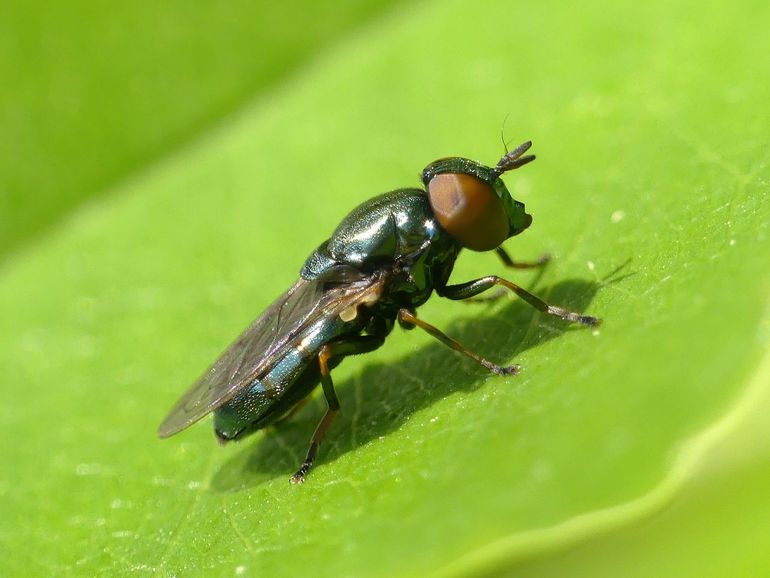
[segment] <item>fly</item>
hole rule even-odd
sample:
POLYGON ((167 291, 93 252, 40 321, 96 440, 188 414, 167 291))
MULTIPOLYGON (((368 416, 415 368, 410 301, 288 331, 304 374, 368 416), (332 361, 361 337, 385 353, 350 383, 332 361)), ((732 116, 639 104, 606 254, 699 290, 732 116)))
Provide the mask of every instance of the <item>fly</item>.
POLYGON ((379 195, 353 209, 330 236, 306 259, 297 282, 258 317, 174 406, 157 431, 162 439, 177 433, 212 412, 215 434, 222 443, 238 439, 272 424, 296 409, 320 382, 328 408, 313 434, 305 459, 289 481, 302 484, 316 457, 319 446, 340 408, 330 372, 347 356, 369 352, 381 347, 396 322, 404 328, 419 327, 448 346, 498 375, 513 375, 520 369, 518 365, 502 366, 480 356, 415 315, 417 309, 434 293, 452 300, 469 299, 497 285, 506 288, 543 313, 589 326, 597 326, 601 320, 551 305, 508 280, 492 275, 457 284, 448 284, 457 257, 463 248, 475 251, 495 250, 506 267, 529 268, 544 265, 545 259, 530 263, 514 262, 501 246, 504 241, 528 228, 533 220, 522 203, 513 199, 500 176, 535 160, 535 155, 525 155, 532 143, 528 141, 504 155, 493 168, 461 157, 442 158, 428 165, 422 172, 423 189, 405 188, 379 195))

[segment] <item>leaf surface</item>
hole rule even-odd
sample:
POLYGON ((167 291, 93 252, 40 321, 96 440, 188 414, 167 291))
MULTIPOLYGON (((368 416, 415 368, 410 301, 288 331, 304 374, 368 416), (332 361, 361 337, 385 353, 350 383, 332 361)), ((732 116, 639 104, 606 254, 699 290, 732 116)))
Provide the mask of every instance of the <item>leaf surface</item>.
POLYGON ((743 2, 719 6, 682 0, 665 4, 600 2, 578 7, 555 3, 486 3, 479 11, 455 1, 403 6, 348 38, 200 139, 105 191, 38 244, 13 254, 0 269, 0 361, 4 402, 0 406, 3 471, 0 475, 0 547, 17 554, 0 562, 4 575, 294 575, 374 577, 469 573, 554 549, 652 512, 653 504, 621 516, 622 506, 659 491, 691 442, 729 413, 755 377, 767 349, 770 235, 768 116, 767 4, 743 2), (462 254, 453 278, 459 281, 491 273, 509 276, 551 302, 604 317, 600 331, 575 329, 544 317, 516 299, 470 305, 433 299, 419 314, 491 360, 519 362, 525 370, 517 377, 495 379, 419 333, 395 331, 381 351, 344 362, 333 374, 343 409, 322 447, 318 464, 301 488, 287 483, 324 408, 319 396, 282 427, 218 449, 205 422, 163 443, 154 431, 172 403, 237 333, 295 279, 303 260, 353 206, 378 192, 416 184, 418 170, 439 156, 460 155, 494 163, 502 152, 497 133, 507 114, 506 134, 516 142, 533 139, 538 161, 507 177, 510 190, 535 217, 532 228, 506 245, 519 260, 550 252, 555 259, 541 274, 504 271, 492 254, 462 254))

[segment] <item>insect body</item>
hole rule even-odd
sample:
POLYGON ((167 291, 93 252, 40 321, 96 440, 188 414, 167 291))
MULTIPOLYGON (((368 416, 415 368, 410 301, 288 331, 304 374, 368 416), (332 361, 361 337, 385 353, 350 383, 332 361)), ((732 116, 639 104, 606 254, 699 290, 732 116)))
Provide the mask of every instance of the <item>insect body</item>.
POLYGON ((456 157, 437 160, 424 169, 421 177, 426 189, 401 189, 378 196, 356 207, 307 259, 294 286, 284 293, 238 338, 176 404, 158 430, 160 437, 171 436, 213 411, 215 432, 220 441, 236 440, 276 422, 298 405, 320 382, 329 408, 312 436, 308 455, 290 481, 301 484, 315 459, 318 447, 340 407, 329 372, 347 356, 368 352, 380 347, 396 322, 406 328, 419 327, 442 342, 497 374, 514 374, 519 366, 500 366, 472 352, 417 316, 414 311, 434 293, 453 300, 468 299, 496 285, 505 287, 542 312, 585 325, 598 325, 600 320, 548 304, 513 283, 493 275, 458 284, 447 284, 456 259, 463 247, 477 251, 496 250, 507 267, 527 268, 542 265, 545 260, 534 263, 514 263, 500 245, 508 238, 524 231, 533 221, 523 204, 511 198, 500 176, 535 159, 533 155, 523 156, 532 144, 528 141, 504 156, 494 168, 456 157))

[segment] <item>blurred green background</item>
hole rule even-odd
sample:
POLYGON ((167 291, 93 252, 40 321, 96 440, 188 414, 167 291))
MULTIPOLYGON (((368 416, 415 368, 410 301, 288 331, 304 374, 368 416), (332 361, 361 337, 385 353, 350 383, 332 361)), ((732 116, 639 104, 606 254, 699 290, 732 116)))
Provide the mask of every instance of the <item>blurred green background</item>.
POLYGON ((575 7, 556 2, 384 2, 164 3, 34 5, 6 1, 0 8, 0 191, 0 421, 0 537, 0 575, 413 576, 769 576, 770 403, 770 158, 769 7, 763 2, 598 2, 575 7), (415 184, 421 167, 438 157, 458 154, 493 163, 503 151, 499 132, 505 118, 505 138, 534 141, 538 161, 505 179, 534 216, 533 229, 505 245, 520 260, 550 252, 555 258, 542 273, 504 272, 492 254, 463 254, 453 279, 503 273, 551 301, 604 317, 601 331, 576 330, 535 313, 516 299, 467 306, 433 299, 420 314, 482 354, 525 367, 520 376, 493 379, 422 335, 396 331, 382 350, 344 363, 334 374, 343 409, 322 447, 318 465, 302 488, 287 484, 324 406, 318 396, 288 424, 219 449, 206 422, 162 443, 153 432, 172 403, 233 336, 294 280, 305 257, 353 206, 378 192, 415 184))

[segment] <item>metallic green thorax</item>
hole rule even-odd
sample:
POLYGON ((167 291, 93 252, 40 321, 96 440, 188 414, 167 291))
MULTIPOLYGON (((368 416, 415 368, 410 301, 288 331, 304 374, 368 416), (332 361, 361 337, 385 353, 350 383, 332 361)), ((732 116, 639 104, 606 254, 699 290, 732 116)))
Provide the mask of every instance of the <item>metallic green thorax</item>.
POLYGON ((470 159, 458 157, 452 157, 437 160, 427 166, 422 173, 422 182, 426 187, 434 176, 444 173, 463 173, 472 175, 489 184, 492 188, 502 203, 509 220, 509 237, 520 233, 531 224, 531 217, 526 213, 524 204, 512 198, 501 178, 499 169, 488 167, 470 159))
POLYGON ((461 245, 441 228, 434 216, 425 191, 418 189, 401 189, 380 195, 361 204, 345 217, 328 240, 324 241, 308 258, 300 273, 304 279, 318 279, 330 269, 345 264, 367 273, 379 269, 392 269, 386 301, 393 301, 392 316, 401 307, 417 307, 427 300, 435 287, 446 283, 461 245))

